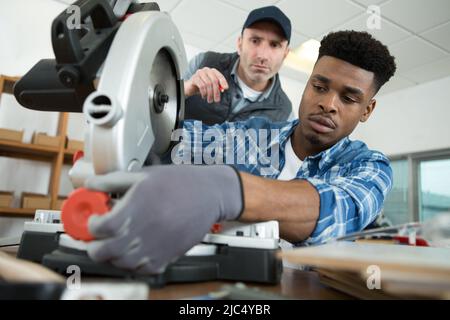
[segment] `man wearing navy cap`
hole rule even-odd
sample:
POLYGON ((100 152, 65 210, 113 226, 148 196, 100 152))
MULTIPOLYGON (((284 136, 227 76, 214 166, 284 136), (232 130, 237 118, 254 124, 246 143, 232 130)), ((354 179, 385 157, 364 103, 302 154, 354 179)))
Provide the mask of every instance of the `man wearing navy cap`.
POLYGON ((185 75, 185 92, 186 98, 185 119, 193 119, 200 120, 209 125, 245 120, 254 116, 265 117, 274 122, 287 120, 292 111, 292 106, 290 100, 282 89, 278 73, 284 60, 289 52, 289 45, 291 34, 291 24, 289 18, 278 8, 274 6, 269 6, 253 10, 248 16, 243 26, 242 32, 237 41, 237 53, 222 53, 210 52, 202 53, 193 58, 185 75))

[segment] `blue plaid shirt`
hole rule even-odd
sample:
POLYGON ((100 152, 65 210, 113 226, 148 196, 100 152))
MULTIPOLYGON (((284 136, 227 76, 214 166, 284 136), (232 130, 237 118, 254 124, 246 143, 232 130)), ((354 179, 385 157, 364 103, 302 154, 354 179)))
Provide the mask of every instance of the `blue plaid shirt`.
MULTIPOLYGON (((392 187, 392 169, 386 156, 379 152, 370 150, 363 142, 344 138, 332 147, 316 155, 305 158, 295 178, 306 180, 316 188, 320 196, 320 212, 316 227, 310 237, 297 245, 312 245, 324 243, 346 234, 362 230, 376 219, 382 208, 387 194, 392 187)), ((198 121, 184 121, 183 126, 182 141, 173 151, 176 156, 175 164, 232 164, 240 171, 268 178, 277 179, 285 163, 284 153, 286 144, 299 122, 298 120, 274 123, 262 118, 252 118, 247 121, 221 124, 209 127, 203 125, 198 121), (243 139, 235 139, 235 137, 248 131, 252 131, 243 139), (257 159, 255 159, 255 150, 250 147, 257 147, 257 159), (229 137, 228 142, 234 141, 234 143, 224 143, 229 137)))

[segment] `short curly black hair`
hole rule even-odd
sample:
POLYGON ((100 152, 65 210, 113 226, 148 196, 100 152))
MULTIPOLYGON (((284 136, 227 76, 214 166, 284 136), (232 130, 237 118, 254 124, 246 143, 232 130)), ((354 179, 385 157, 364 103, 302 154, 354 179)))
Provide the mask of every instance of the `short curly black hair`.
POLYGON ((342 60, 366 70, 374 73, 374 84, 376 92, 395 74, 396 68, 395 58, 390 53, 387 47, 367 32, 349 30, 329 33, 322 39, 319 54, 319 59, 323 56, 331 56, 342 60))

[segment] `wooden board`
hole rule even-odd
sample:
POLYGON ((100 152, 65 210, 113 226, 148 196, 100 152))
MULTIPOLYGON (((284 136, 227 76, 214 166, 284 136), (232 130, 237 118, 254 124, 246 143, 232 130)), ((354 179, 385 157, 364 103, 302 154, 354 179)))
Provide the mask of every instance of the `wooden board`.
POLYGON ((30 218, 34 217, 35 213, 36 210, 34 209, 14 208, 0 208, 0 216, 12 217, 10 216, 17 217, 30 218))
POLYGON ((450 298, 450 248, 417 247, 413 246, 344 242, 336 242, 325 245, 287 250, 280 253, 280 257, 291 263, 316 267, 322 283, 358 298, 365 299, 417 298, 446 299, 450 298), (366 283, 369 275, 369 266, 378 266, 380 271, 381 290, 369 290, 366 283))
POLYGON ((416 276, 425 276, 450 282, 450 249, 443 248, 420 247, 401 245, 367 244, 348 242, 337 242, 319 246, 293 249, 284 251, 280 253, 281 258, 285 259, 290 263, 313 266, 328 269, 349 271, 365 273, 368 267, 372 265, 376 265, 386 274, 399 272, 416 276))
POLYGON ((381 290, 371 290, 367 288, 366 282, 364 279, 360 278, 358 274, 354 274, 346 272, 336 272, 328 270, 321 269, 317 270, 320 276, 320 281, 324 284, 350 295, 359 299, 370 300, 377 300, 398 299, 398 297, 392 296, 381 290))

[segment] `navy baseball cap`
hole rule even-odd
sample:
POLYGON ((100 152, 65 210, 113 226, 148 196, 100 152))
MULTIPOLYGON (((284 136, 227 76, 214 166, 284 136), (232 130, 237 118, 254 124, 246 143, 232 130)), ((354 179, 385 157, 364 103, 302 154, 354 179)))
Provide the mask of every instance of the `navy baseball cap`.
POLYGON ((261 21, 270 21, 275 23, 279 25, 285 37, 289 44, 291 36, 291 24, 290 20, 278 7, 274 6, 268 6, 266 7, 259 8, 250 12, 244 24, 242 31, 247 28, 248 28, 255 23, 261 21))

